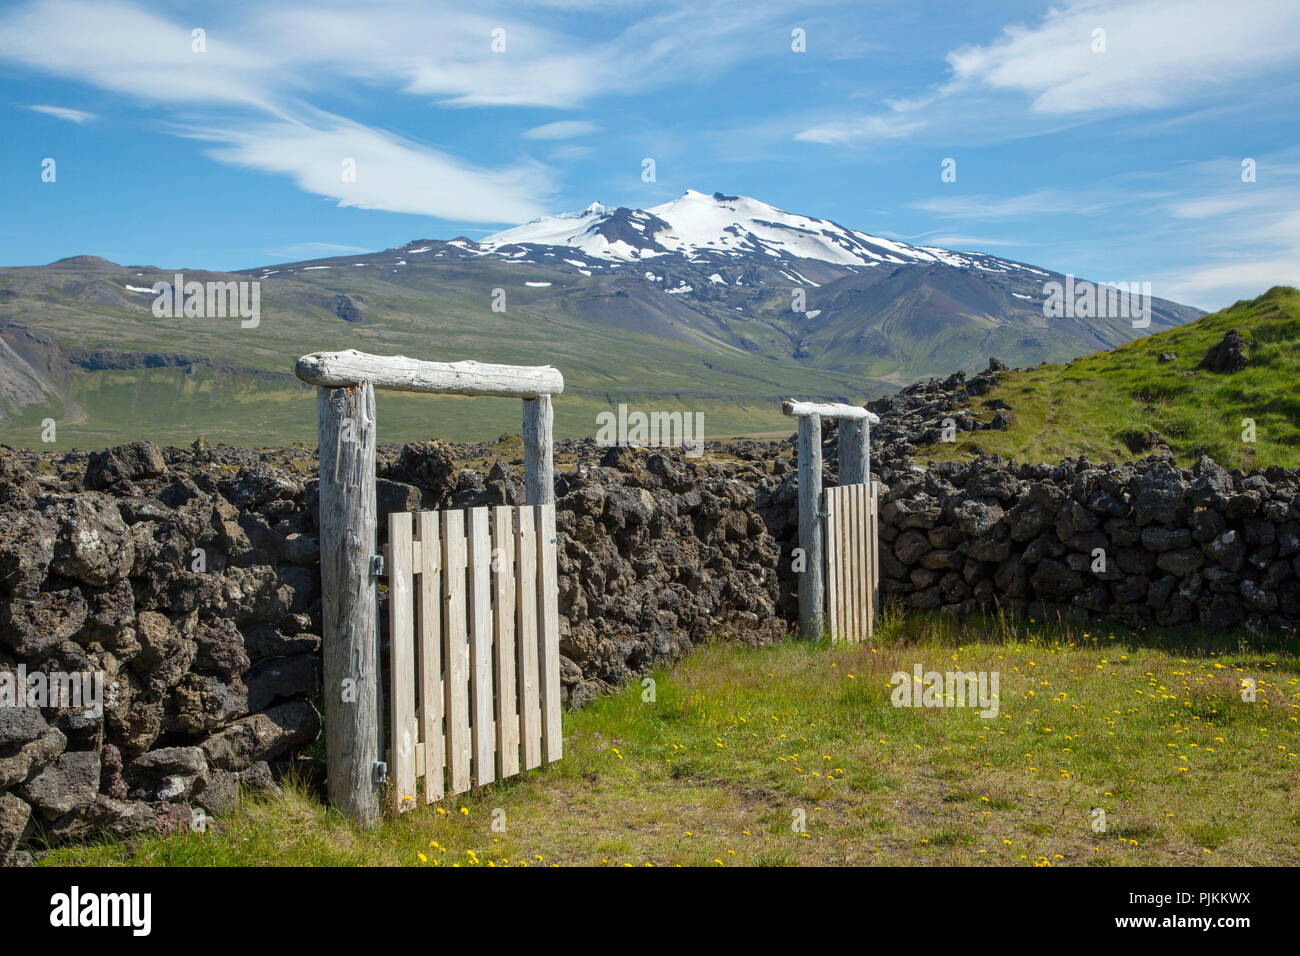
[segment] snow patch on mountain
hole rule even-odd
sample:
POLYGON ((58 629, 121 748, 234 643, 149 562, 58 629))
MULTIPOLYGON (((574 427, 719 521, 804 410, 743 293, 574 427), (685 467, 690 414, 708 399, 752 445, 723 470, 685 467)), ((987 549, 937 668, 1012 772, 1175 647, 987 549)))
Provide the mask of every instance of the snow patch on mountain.
MULTIPOLYGON (((933 246, 917 246, 852 230, 829 220, 789 213, 753 198, 687 190, 680 198, 645 210, 610 208, 595 202, 582 211, 546 217, 493 234, 476 243, 477 251, 515 258, 529 254, 529 246, 555 246, 612 264, 678 255, 694 263, 719 262, 756 255, 785 262, 796 259, 817 260, 849 268, 903 265, 944 265, 1003 273, 1026 270, 1019 264, 980 254, 959 253, 933 246)), ((794 271, 795 280, 817 285, 794 271)))

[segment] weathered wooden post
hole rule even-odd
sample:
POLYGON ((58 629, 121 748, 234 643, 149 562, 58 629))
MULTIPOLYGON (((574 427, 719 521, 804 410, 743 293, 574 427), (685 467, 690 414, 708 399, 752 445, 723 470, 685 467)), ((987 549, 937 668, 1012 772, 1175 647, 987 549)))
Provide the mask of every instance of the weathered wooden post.
POLYGON ((320 546, 322 589, 324 697, 329 798, 332 804, 363 826, 373 826, 379 818, 380 800, 375 770, 381 750, 379 710, 379 670, 377 584, 373 562, 376 546, 376 442, 374 390, 368 382, 340 388, 318 387, 320 546))
POLYGON ((822 469, 821 416, 813 413, 798 418, 798 504, 799 520, 798 541, 806 564, 799 580, 800 631, 805 640, 821 640, 823 627, 824 583, 824 563, 821 515, 822 469))
MULTIPOLYGON (((529 505, 554 503, 551 396, 563 392, 563 377, 556 368, 491 365, 474 362, 436 363, 399 356, 379 356, 348 350, 314 353, 298 359, 296 377, 318 387, 321 558, 323 601, 324 700, 329 801, 363 827, 375 825, 380 815, 379 771, 384 752, 380 709, 379 637, 377 616, 376 455, 375 388, 441 394, 511 397, 523 400, 526 486, 529 505)), ((556 584, 553 565, 539 585, 541 599, 554 603, 556 584)), ((545 715, 555 727, 550 751, 558 757, 558 692, 551 713, 545 715)), ((542 677, 558 686, 559 668, 557 651, 542 677)))
POLYGON ((835 403, 821 404, 788 400, 783 403, 783 414, 798 418, 798 505, 799 523, 798 542, 806 563, 799 579, 799 611, 801 636, 809 640, 821 640, 824 628, 825 584, 825 546, 822 495, 821 419, 830 417, 839 421, 840 484, 866 484, 869 478, 869 423, 880 419, 865 408, 835 403))
POLYGON ((857 484, 870 484, 869 419, 840 419, 838 428, 839 485, 857 484))
POLYGON ((554 474, 552 444, 553 410, 550 395, 543 394, 523 401, 523 435, 526 502, 533 505, 554 503, 554 474))

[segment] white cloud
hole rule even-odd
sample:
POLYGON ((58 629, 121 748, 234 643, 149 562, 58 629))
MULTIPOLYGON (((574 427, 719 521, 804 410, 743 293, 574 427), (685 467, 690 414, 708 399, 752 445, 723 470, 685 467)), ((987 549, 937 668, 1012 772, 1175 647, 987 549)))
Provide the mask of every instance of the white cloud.
POLYGON ((1187 272, 1166 276, 1161 285, 1162 295, 1179 301, 1211 303, 1201 307, 1209 309, 1223 308, 1237 300, 1254 298, 1276 285, 1288 285, 1300 287, 1300 261, 1293 256, 1264 260, 1243 256, 1241 260, 1193 269, 1187 272))
POLYGON ((906 136, 923 126, 920 120, 909 120, 897 115, 881 115, 855 118, 842 121, 832 121, 802 130, 795 134, 795 140, 825 144, 836 144, 865 139, 892 139, 906 136))
POLYGON ((947 56, 954 75, 948 93, 979 86, 1032 96, 1031 109, 1041 113, 1062 114, 1101 110, 1123 112, 1161 108, 1183 103, 1214 88, 1231 89, 1243 80, 1295 62, 1300 56, 1300 5, 1274 0, 1238 0, 1230 5, 1214 0, 1141 0, 1137 2, 1076 1, 1049 11, 1038 26, 1010 25, 994 43, 962 47, 947 56), (1093 30, 1104 30, 1105 52, 1093 52, 1093 30))
POLYGON ((81 125, 97 118, 95 114, 77 109, 45 105, 31 105, 27 109, 81 125))
POLYGON ((0 21, 0 60, 15 62, 59 77, 90 83, 102 89, 135 97, 150 103, 204 103, 239 104, 271 109, 266 80, 266 63, 249 43, 229 41, 230 33, 211 29, 205 54, 192 51, 191 27, 178 25, 126 3, 73 0, 39 0, 22 9, 11 12, 0 21))
POLYGON ((554 140, 574 138, 593 134, 601 131, 601 127, 587 121, 557 121, 528 129, 523 134, 524 138, 544 140, 554 140))
POLYGON ((555 148, 547 157, 553 161, 565 161, 583 159, 596 153, 595 149, 589 146, 570 144, 555 148))
MULTIPOLYGON (((152 12, 125 0, 35 0, 0 14, 0 60, 123 95, 149 107, 168 106, 181 133, 219 141, 210 154, 221 161, 289 176, 300 188, 350 205, 482 222, 518 222, 540 214, 551 174, 535 161, 489 169, 316 108, 311 99, 345 89, 357 101, 370 89, 431 99, 442 107, 519 106, 571 108, 599 95, 635 93, 718 74, 743 58, 759 55, 751 36, 760 23, 783 19, 789 12, 773 0, 760 0, 738 19, 723 0, 704 0, 687 8, 645 4, 649 15, 605 39, 572 36, 532 23, 536 8, 488 0, 472 11, 455 2, 314 3, 261 4, 238 0, 210 9, 200 18, 152 12), (358 183, 341 184, 337 165, 347 155, 359 161, 358 183), (194 51, 191 30, 204 29, 206 52, 194 51), (493 52, 494 30, 504 30, 505 52, 493 52)), ((593 124, 563 121, 533 128, 531 138, 558 139, 597 131, 593 124)), ((442 138, 435 118, 427 139, 442 138)))
MULTIPOLYGON (((1036 24, 1015 23, 1004 26, 996 40, 953 48, 946 57, 951 73, 912 94, 883 98, 890 112, 832 117, 795 133, 794 139, 833 145, 910 136, 924 129, 967 143, 1046 134, 1099 117, 1181 108, 1205 116, 1240 108, 1240 93, 1248 84, 1261 84, 1300 61, 1300 4, 1278 0, 1238 0, 1230 5, 1217 0, 1071 0, 1049 9, 1036 24), (1105 52, 1093 52, 1094 30, 1104 30, 1105 52)), ((1159 118, 1154 122, 1177 123, 1176 118, 1159 118)))
POLYGON ((1009 219, 1061 214, 1091 215, 1102 211, 1117 201, 1104 199, 1095 194, 1066 193, 1045 189, 1018 195, 1003 197, 984 195, 962 195, 930 199, 909 204, 914 208, 952 219, 988 220, 1009 219))
POLYGON ((377 251, 369 248, 343 244, 312 241, 304 241, 268 251, 268 255, 278 258, 288 259, 298 261, 329 257, 346 254, 367 254, 377 251))
POLYGON ((1149 240, 1181 258, 1182 266, 1154 277, 1161 284, 1161 294, 1209 309, 1219 309, 1239 299, 1256 297, 1277 284, 1300 286, 1300 147, 1257 158, 1257 182, 1242 182, 1240 160, 1229 158, 1188 165, 1172 181, 1179 193, 1157 201, 1145 214, 1154 225, 1149 240))
POLYGON ((1018 240, 960 235, 940 235, 921 239, 914 239, 906 240, 915 245, 936 246, 948 249, 963 250, 980 250, 990 247, 1027 247, 1034 244, 1018 240))
POLYGON ((339 205, 417 214, 469 222, 522 222, 546 213, 536 198, 551 192, 550 173, 540 164, 524 162, 508 168, 493 170, 472 166, 446 154, 343 119, 326 115, 316 125, 276 121, 250 126, 239 125, 188 132, 192 137, 220 143, 209 152, 222 162, 290 176, 300 189, 338 201, 339 205), (356 182, 344 182, 344 162, 351 160, 356 182))
MULTIPOLYGON (((40 0, 0 17, 0 61, 18 63, 61 78, 87 83, 150 105, 182 109, 174 131, 221 144, 209 152, 218 161, 288 176, 302 189, 353 206, 477 222, 518 222, 540 215, 552 182, 546 168, 532 161, 490 170, 428 147, 314 108, 303 99, 315 85, 325 86, 342 76, 417 87, 421 63, 480 29, 484 62, 491 56, 489 20, 466 16, 438 18, 436 10, 408 7, 409 21, 393 7, 325 10, 283 8, 267 14, 248 13, 233 5, 205 18, 205 52, 195 52, 189 20, 182 25, 128 3, 40 0), (345 157, 357 161, 357 182, 342 183, 340 165, 345 157)), ((42 106, 41 110, 79 122, 73 115, 42 106)), ((475 70, 467 70, 462 79, 472 85, 475 70)))

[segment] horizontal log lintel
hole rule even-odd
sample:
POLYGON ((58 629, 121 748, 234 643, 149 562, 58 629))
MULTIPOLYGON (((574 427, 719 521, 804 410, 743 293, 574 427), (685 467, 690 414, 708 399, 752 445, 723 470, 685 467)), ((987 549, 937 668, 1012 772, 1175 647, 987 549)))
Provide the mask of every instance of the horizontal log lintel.
POLYGON ((436 394, 509 397, 527 399, 563 393, 563 375, 551 365, 531 367, 487 364, 471 361, 444 363, 425 361, 402 356, 377 356, 354 350, 312 353, 299 359, 295 371, 298 378, 309 384, 327 388, 348 388, 367 381, 375 388, 436 394))
POLYGON ((837 403, 822 403, 802 402, 791 399, 783 402, 782 409, 785 416, 802 417, 815 414, 823 418, 846 420, 865 420, 872 424, 880 423, 879 417, 863 407, 837 403))

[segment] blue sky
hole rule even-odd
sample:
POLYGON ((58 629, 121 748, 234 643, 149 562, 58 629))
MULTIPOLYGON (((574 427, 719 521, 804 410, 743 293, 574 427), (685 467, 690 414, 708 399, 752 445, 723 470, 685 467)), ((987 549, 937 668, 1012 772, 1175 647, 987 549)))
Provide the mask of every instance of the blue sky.
POLYGON ((211 4, 40 0, 0 6, 0 164, 7 184, 0 205, 0 265, 36 264, 79 253, 162 267, 232 269, 399 245, 415 238, 477 237, 542 214, 603 204, 647 207, 690 189, 742 194, 877 235, 991 253, 1103 281, 1151 281, 1154 294, 1213 310, 1279 283, 1300 284, 1300 6, 1287 0, 1012 3, 812 3, 552 0, 532 3, 276 2, 211 4), (645 158, 655 159, 655 182, 641 180, 645 158), (55 160, 55 182, 41 181, 46 158, 55 160), (343 182, 343 161, 355 161, 355 182, 343 182), (948 158, 955 160, 956 180, 940 178, 948 158), (1255 181, 1242 181, 1246 159, 1254 160, 1255 181))

